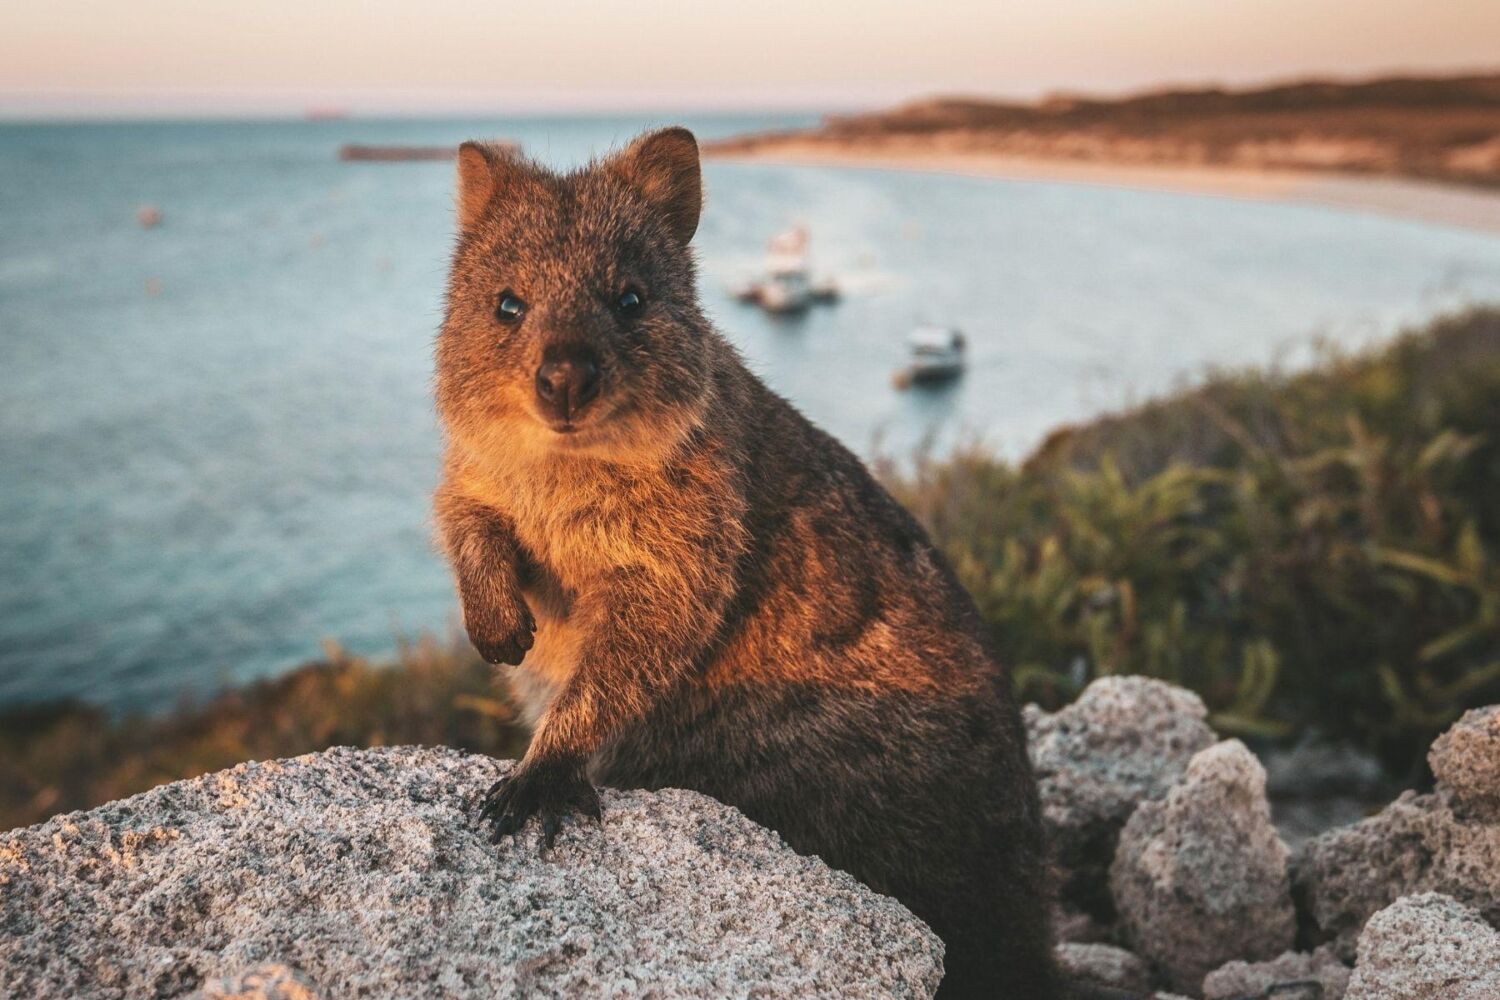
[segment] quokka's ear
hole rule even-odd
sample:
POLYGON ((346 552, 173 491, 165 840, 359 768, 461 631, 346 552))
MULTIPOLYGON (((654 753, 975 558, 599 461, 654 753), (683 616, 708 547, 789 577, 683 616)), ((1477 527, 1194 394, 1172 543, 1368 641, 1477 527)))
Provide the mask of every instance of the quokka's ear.
POLYGON ((460 230, 468 229, 479 217, 489 202, 510 180, 519 175, 524 168, 513 147, 498 144, 469 141, 459 147, 458 164, 457 212, 460 230))
POLYGON ((692 133, 683 127, 671 127, 648 133, 637 139, 613 159, 610 166, 664 214, 674 237, 684 245, 689 242, 697 229, 702 207, 702 187, 698 146, 692 133))

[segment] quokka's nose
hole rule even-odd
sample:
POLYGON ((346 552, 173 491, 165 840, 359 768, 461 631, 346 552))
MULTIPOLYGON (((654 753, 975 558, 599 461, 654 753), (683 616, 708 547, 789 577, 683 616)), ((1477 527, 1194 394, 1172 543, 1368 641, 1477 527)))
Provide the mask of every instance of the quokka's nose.
POLYGON ((561 420, 568 421, 599 394, 601 372, 596 360, 588 355, 544 361, 536 371, 536 390, 538 399, 544 409, 561 420))

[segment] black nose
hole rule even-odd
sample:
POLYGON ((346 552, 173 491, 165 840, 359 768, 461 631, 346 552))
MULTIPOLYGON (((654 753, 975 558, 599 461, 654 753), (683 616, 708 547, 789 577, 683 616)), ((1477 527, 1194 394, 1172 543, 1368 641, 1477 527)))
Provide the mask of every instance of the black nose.
POLYGON ((544 360, 536 372, 536 390, 538 399, 544 411, 563 421, 571 420, 591 401, 598 396, 600 385, 600 369, 596 359, 588 354, 575 355, 544 360))

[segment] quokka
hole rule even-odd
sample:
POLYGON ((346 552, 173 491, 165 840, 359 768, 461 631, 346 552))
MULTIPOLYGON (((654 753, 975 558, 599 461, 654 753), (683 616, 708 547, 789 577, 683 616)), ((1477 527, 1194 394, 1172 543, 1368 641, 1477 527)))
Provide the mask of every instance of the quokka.
POLYGON ((497 842, 535 818, 548 845, 568 818, 600 816, 595 787, 695 789, 735 806, 788 842, 898 899, 930 925, 947 945, 942 997, 1043 1000, 1057 996, 1045 897, 1039 804, 1008 674, 989 654, 975 608, 923 531, 850 453, 757 379, 700 311, 691 243, 703 201, 698 150, 691 132, 674 127, 645 135, 619 153, 571 174, 557 174, 496 147, 468 142, 459 151, 458 237, 437 351, 437 401, 447 437, 442 481, 434 499, 440 542, 455 572, 467 633, 486 660, 504 664, 535 735, 521 765, 488 794, 482 814, 497 842))

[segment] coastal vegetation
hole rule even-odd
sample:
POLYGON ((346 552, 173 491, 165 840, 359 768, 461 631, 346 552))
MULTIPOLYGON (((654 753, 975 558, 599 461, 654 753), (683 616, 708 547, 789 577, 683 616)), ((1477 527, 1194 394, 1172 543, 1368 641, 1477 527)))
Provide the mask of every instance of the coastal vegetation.
POLYGON ((1415 779, 1429 741, 1465 709, 1500 699, 1500 310, 1476 310, 1438 320, 1373 354, 1328 357, 1319 367, 1297 374, 1255 372, 1214 376, 1198 388, 1052 436, 1026 463, 1014 466, 974 448, 890 477, 900 498, 924 521, 974 597, 1024 698, 1052 706, 1069 700, 1094 676, 1142 673, 1191 688, 1204 698, 1221 733, 1277 739, 1313 733, 1378 752, 1396 774, 1415 779))
MULTIPOLYGON (((1466 708, 1500 701, 1500 309, 1478 309, 1442 318, 1366 355, 1330 355, 1308 371, 1226 373, 1135 410, 1057 432, 1023 464, 1004 461, 976 446, 911 464, 882 463, 885 480, 927 526, 976 600, 1023 697, 1055 709, 1101 675, 1146 674, 1191 688, 1204 698, 1221 733, 1273 741, 1313 735, 1377 751, 1395 775, 1417 782, 1427 744, 1466 708)), ((119 718, 81 703, 19 708, 0 714, 0 830, 247 760, 289 756, 337 745, 445 744, 504 757, 524 750, 524 730, 466 641, 424 638, 376 664, 331 647, 319 663, 164 714, 119 718)))

